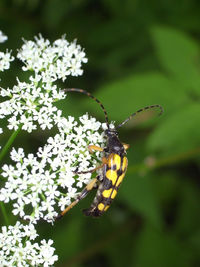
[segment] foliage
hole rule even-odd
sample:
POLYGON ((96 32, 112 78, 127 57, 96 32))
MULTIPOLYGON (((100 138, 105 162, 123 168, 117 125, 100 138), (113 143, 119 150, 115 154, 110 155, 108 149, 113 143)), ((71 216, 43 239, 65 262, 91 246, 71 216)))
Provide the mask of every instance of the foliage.
MULTIPOLYGON (((135 1, 127 0, 122 2, 110 0, 93 1, 89 0, 65 1, 60 0, 32 1, 23 1, 5 0, 0 3, 0 20, 2 29, 9 37, 10 47, 14 45, 19 48, 20 35, 27 39, 40 32, 53 40, 65 32, 72 41, 75 37, 85 48, 89 61, 82 77, 78 79, 69 78, 67 86, 87 89, 102 101, 108 112, 109 118, 119 123, 133 112, 146 105, 161 104, 165 110, 163 115, 144 124, 120 128, 120 139, 131 145, 128 151, 129 167, 127 175, 112 206, 104 216, 97 220, 82 216, 81 209, 89 206, 94 196, 94 192, 52 227, 41 221, 42 230, 41 235, 54 240, 61 266, 136 266, 141 267, 200 266, 199 252, 200 244, 200 196, 199 192, 200 162, 200 132, 199 128, 200 100, 200 55, 199 42, 200 24, 199 15, 200 3, 194 0, 172 1, 135 1)), ((98 106, 84 96, 70 95, 68 106, 64 100, 59 105, 66 115, 79 116, 88 111, 103 121, 104 117, 98 106)), ((23 136, 15 143, 16 147, 23 143, 27 152, 36 151, 41 142, 49 137, 49 132, 38 132, 29 137, 23 136)), ((9 86, 15 76, 11 77, 4 74, 1 78, 3 86, 9 86)), ((18 69, 17 63, 12 69, 17 76, 18 69)))

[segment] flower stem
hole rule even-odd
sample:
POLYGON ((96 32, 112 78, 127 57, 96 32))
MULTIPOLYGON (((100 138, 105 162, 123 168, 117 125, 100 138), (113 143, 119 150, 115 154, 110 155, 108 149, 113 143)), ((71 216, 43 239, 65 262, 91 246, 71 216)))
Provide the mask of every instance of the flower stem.
POLYGON ((6 226, 10 225, 9 224, 9 220, 6 212, 5 206, 3 202, 0 202, 0 206, 4 219, 6 226))
POLYGON ((145 163, 136 164, 132 166, 129 167, 128 171, 129 173, 142 172, 150 171, 156 169, 167 166, 172 166, 170 165, 176 164, 180 162, 185 161, 197 156, 198 155, 200 155, 200 147, 198 147, 188 151, 180 153, 166 157, 158 159, 154 159, 156 160, 151 164, 145 163))
POLYGON ((8 151, 10 147, 14 141, 16 137, 21 129, 22 126, 18 126, 20 127, 15 131, 14 131, 3 148, 0 153, 0 163, 8 151))

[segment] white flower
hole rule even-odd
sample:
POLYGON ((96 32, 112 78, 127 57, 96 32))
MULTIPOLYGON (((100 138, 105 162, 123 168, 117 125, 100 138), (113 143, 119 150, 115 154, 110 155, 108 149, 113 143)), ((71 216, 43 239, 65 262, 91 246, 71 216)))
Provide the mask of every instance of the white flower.
POLYGON ((43 264, 44 267, 46 267, 50 265, 53 265, 54 262, 57 261, 58 258, 56 254, 55 256, 54 253, 55 249, 52 247, 50 246, 54 243, 53 242, 52 240, 48 240, 48 242, 45 241, 47 240, 43 240, 41 241, 40 252, 40 256, 41 258, 40 263, 43 264))
POLYGON ((0 43, 1 43, 5 42, 8 38, 1 30, 0 32, 0 43))
MULTIPOLYGON (((4 133, 3 132, 3 130, 0 126, 0 134, 4 133)), ((1 147, 0 145, 0 149, 1 151, 1 147)))
POLYGON ((22 217, 25 215, 24 210, 24 205, 21 204, 23 203, 21 200, 22 203, 18 204, 19 203, 14 203, 13 205, 14 209, 13 210, 13 214, 15 215, 19 214, 21 218, 22 217))
POLYGON ((43 240, 39 243, 41 244, 31 241, 35 240, 38 235, 35 229, 33 224, 24 225, 18 222, 14 226, 10 226, 7 228, 6 226, 2 227, 2 231, 0 234, 0 266, 17 266, 21 267, 28 266, 52 266, 58 260, 58 256, 54 254, 55 250, 52 246, 53 242, 52 240, 43 240))
POLYGON ((8 119, 9 124, 8 125, 8 129, 12 130, 13 129, 16 131, 18 128, 20 123, 19 122, 16 116, 14 116, 8 119))
POLYGON ((6 53, 2 52, 0 52, 0 71, 3 71, 10 68, 10 62, 14 60, 14 58, 15 57, 11 56, 11 52, 9 52, 7 51, 6 53))
POLYGON ((38 149, 37 155, 29 154, 26 157, 22 148, 17 150, 13 149, 11 153, 11 158, 16 164, 3 166, 1 175, 7 179, 5 185, 0 191, 0 200, 6 202, 13 201, 13 213, 34 223, 41 218, 50 222, 54 222, 54 217, 60 213, 58 206, 63 210, 65 206, 69 205, 81 190, 91 179, 91 173, 77 175, 74 171, 86 171, 95 168, 101 160, 102 155, 98 151, 91 155, 88 150, 88 145, 93 144, 105 147, 105 138, 103 132, 99 133, 101 123, 86 115, 79 118, 80 124, 72 117, 65 118, 59 126, 59 133, 54 136, 49 138, 46 145, 38 149))
POLYGON ((17 152, 14 147, 10 154, 11 159, 16 162, 17 162, 21 161, 24 157, 24 152, 22 148, 19 148, 17 152))

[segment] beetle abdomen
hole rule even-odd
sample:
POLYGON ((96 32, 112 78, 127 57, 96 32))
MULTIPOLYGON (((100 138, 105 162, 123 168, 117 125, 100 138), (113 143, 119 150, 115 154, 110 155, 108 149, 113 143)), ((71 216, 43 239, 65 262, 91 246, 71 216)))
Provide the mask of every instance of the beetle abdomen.
POLYGON ((112 153, 111 153, 108 158, 108 162, 104 168, 103 177, 104 175, 103 180, 99 187, 95 198, 90 208, 82 211, 87 216, 91 216, 98 217, 102 215, 110 206, 113 200, 116 196, 119 188, 123 179, 124 178, 128 163, 127 157, 112 153))

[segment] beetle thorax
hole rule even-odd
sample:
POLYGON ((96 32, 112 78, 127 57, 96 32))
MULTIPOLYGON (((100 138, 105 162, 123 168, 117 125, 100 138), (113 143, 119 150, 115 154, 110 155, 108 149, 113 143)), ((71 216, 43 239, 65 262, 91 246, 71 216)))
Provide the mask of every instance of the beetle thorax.
POLYGON ((107 145, 106 152, 111 153, 113 153, 121 155, 127 154, 126 153, 122 143, 120 141, 118 137, 118 135, 116 131, 114 130, 108 130, 106 131, 107 139, 107 145))

